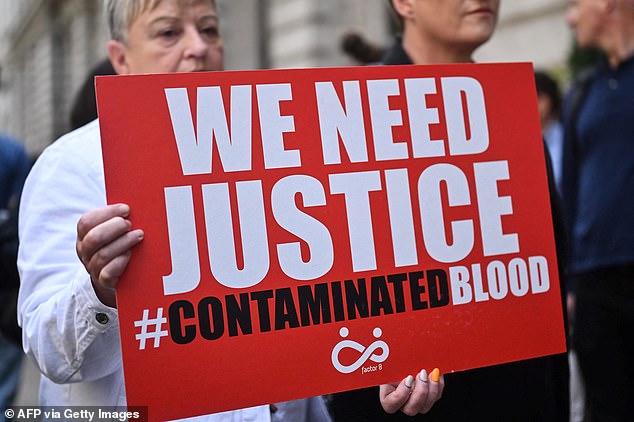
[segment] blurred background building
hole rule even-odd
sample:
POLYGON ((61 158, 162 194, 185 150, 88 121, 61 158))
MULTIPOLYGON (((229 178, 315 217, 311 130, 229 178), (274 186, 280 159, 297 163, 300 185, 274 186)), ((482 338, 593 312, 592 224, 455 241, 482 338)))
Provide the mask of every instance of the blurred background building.
MULTIPOLYGON (((92 66, 105 56, 105 43, 108 38, 101 0, 1 0, 0 5, 0 130, 24 141, 30 154, 36 155, 55 138, 69 129, 68 114, 73 98, 92 66)), ((364 35, 368 40, 380 46, 389 45, 394 26, 386 0, 217 0, 222 18, 221 28, 226 48, 226 68, 231 69, 330 66, 356 64, 340 48, 342 35, 353 29, 364 35)), ((571 37, 564 20, 567 0, 508 0, 503 2, 499 28, 492 41, 479 51, 477 57, 481 61, 530 61, 539 67, 562 72, 571 44, 571 37)))

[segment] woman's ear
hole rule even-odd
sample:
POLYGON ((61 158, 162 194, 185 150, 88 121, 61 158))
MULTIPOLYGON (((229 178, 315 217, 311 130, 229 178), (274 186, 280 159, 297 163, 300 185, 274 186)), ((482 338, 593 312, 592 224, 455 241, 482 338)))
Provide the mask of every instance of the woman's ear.
POLYGON ((414 8, 413 4, 415 0, 392 0, 393 7, 396 12, 401 18, 405 19, 409 17, 413 16, 414 8))
POLYGON ((122 42, 114 40, 110 40, 107 44, 107 50, 108 56, 113 67, 116 73, 120 75, 130 74, 130 70, 129 65, 127 59, 127 51, 126 47, 122 42))

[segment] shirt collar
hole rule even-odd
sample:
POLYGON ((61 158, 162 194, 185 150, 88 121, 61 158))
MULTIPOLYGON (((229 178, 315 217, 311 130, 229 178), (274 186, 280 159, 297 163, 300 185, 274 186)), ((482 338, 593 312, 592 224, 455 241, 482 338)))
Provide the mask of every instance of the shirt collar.
POLYGON ((401 65, 414 64, 404 49, 402 45, 402 41, 401 37, 397 37, 394 43, 390 49, 386 52, 382 58, 381 62, 386 65, 401 65))

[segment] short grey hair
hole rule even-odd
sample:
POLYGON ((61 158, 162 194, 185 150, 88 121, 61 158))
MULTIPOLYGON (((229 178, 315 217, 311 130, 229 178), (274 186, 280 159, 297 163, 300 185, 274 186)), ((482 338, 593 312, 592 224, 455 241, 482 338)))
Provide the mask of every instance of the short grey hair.
MULTIPOLYGON (((163 0, 106 0, 106 12, 107 22, 109 27, 111 39, 122 42, 126 41, 128 29, 134 20, 142 13, 147 10, 153 10, 163 0)), ((208 0, 215 9, 216 5, 215 0, 208 0)), ((178 0, 182 2, 188 1, 191 2, 194 0, 178 0)))

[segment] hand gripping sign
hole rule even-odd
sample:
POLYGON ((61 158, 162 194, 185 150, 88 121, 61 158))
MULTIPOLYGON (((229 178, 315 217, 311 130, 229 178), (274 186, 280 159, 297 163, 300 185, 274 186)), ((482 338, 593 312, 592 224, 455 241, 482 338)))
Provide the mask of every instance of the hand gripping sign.
POLYGON ((544 156, 537 113, 532 67, 527 64, 369 67, 105 77, 96 80, 108 201, 129 203, 134 225, 145 230, 145 240, 135 250, 117 292, 128 404, 149 406, 151 418, 173 419, 397 381, 423 365, 439 367, 445 373, 565 351, 564 331, 544 156))

